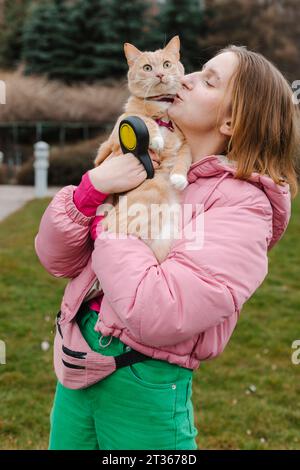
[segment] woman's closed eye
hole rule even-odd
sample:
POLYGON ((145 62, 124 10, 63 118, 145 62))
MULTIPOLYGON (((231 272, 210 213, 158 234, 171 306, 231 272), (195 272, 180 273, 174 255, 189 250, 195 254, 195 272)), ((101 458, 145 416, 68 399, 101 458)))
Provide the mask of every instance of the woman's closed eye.
POLYGON ((212 87, 214 86, 207 81, 209 80, 203 80, 208 86, 212 87))
MULTIPOLYGON (((200 80, 204 74, 205 77, 206 75, 207 77, 207 73, 206 71, 202 69, 200 72, 200 80)), ((207 86, 213 87, 215 86, 211 84, 207 79, 203 79, 203 82, 207 84, 207 86)))
POLYGON ((208 80, 204 78, 202 79, 201 75, 203 74, 205 77, 206 73, 204 70, 201 70, 200 72, 201 76, 200 74, 200 80, 201 78, 203 82, 207 84, 206 85, 214 88, 214 87, 208 80))

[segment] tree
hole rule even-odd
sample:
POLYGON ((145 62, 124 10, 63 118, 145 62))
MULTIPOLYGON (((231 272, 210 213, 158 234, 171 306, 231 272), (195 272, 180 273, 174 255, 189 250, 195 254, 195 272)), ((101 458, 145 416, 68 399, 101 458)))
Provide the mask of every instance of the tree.
POLYGON ((108 2, 104 0, 78 0, 72 3, 68 1, 54 0, 46 0, 33 8, 24 28, 23 41, 23 57, 26 63, 25 74, 39 73, 44 74, 53 79, 60 79, 68 83, 79 81, 90 82, 108 75, 112 60, 106 52, 105 46, 107 30, 108 2))
POLYGON ((181 57, 187 74, 198 68, 201 58, 199 52, 199 39, 204 32, 203 19, 203 4, 201 0, 186 0, 183 5, 182 0, 168 0, 163 3, 159 12, 155 19, 157 25, 155 33, 157 43, 157 47, 162 47, 174 36, 179 34, 181 42, 181 57))
POLYGON ((107 42, 107 37, 111 27, 109 10, 110 6, 110 2, 103 0, 78 0, 70 10, 70 38, 72 38, 73 45, 72 46, 75 52, 75 56, 72 75, 75 80, 82 80, 90 82, 110 75, 114 60, 110 56, 106 46, 107 42))
POLYGON ((18 65, 21 59, 22 43, 22 28, 27 15, 28 10, 31 0, 16 0, 14 1, 5 1, 2 6, 2 14, 0 32, 0 63, 2 67, 12 68, 18 65))
POLYGON ((24 29, 24 47, 23 56, 26 63, 26 73, 46 73, 49 78, 61 79, 69 83, 77 81, 91 82, 108 77, 118 77, 124 75, 128 69, 123 49, 123 42, 132 42, 138 47, 142 47, 144 38, 143 31, 145 27, 144 14, 147 8, 147 3, 143 0, 124 0, 120 2, 116 0, 79 0, 73 1, 45 0, 42 4, 38 5, 33 9, 24 29))
POLYGON ((111 74, 115 76, 118 75, 123 75, 127 72, 128 68, 124 54, 124 50, 123 46, 125 42, 131 43, 142 50, 146 49, 149 42, 147 39, 147 13, 149 6, 149 2, 142 0, 114 0, 110 0, 109 18, 108 23, 110 27, 107 30, 106 54, 112 59, 111 67, 111 74))
POLYGON ((68 50, 63 43, 64 34, 64 30, 63 26, 66 21, 68 12, 68 7, 61 1, 51 1, 47 0, 33 5, 23 28, 23 34, 22 38, 23 42, 22 58, 25 62, 25 74, 45 74, 50 75, 59 64, 55 60, 59 51, 60 55, 60 59, 65 61, 67 55, 72 54, 72 50, 68 50))
POLYGON ((300 39, 300 17, 299 0, 286 0, 282 1, 276 0, 258 0, 251 2, 244 0, 206 0, 206 10, 204 19, 208 33, 200 41, 200 46, 207 61, 218 50, 230 44, 245 45, 249 49, 261 53, 268 59, 273 62, 290 81, 297 79, 300 71, 298 46, 300 39))

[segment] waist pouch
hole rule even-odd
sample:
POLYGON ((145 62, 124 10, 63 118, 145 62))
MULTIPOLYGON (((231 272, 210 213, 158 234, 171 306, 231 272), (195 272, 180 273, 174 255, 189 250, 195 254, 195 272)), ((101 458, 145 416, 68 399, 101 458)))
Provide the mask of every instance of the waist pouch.
POLYGON ((59 311, 56 317, 56 329, 54 343, 54 366, 55 372, 60 383, 66 387, 72 389, 79 389, 86 388, 98 382, 111 374, 119 368, 152 358, 132 349, 117 356, 106 356, 92 350, 86 341, 82 334, 75 318, 68 322, 60 324, 61 311, 59 311))

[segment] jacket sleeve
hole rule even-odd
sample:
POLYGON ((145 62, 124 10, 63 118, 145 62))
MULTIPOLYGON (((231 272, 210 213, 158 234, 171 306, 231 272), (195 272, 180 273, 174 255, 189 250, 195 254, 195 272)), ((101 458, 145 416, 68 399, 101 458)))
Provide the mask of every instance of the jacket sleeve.
POLYGON ((87 171, 82 177, 80 183, 77 187, 72 185, 67 186, 61 189, 55 196, 42 217, 38 233, 35 238, 35 250, 41 263, 49 273, 56 277, 62 277, 71 278, 75 277, 80 273, 87 263, 93 248, 93 244, 90 234, 92 222, 95 219, 97 207, 107 198, 108 194, 97 190, 92 184, 87 171))
MULTIPOLYGON (((117 234, 101 232, 95 242, 95 247, 92 257, 92 266, 110 303, 121 320, 137 340, 145 344, 159 347, 176 344, 208 331, 211 338, 219 334, 221 339, 215 346, 215 351, 222 349, 234 328, 239 313, 244 303, 254 292, 263 281, 268 271, 267 249, 272 233, 272 209, 268 203, 249 199, 245 202, 224 207, 213 207, 194 217, 184 227, 182 237, 174 242, 168 257, 165 261, 159 264, 150 248, 140 239, 132 235, 117 238, 117 234), (199 229, 193 230, 199 217, 203 218, 201 223, 202 241, 199 245, 199 229)), ((202 335, 202 353, 208 356, 215 353, 208 351, 207 336, 202 335)))
POLYGON ((236 310, 233 314, 225 318, 225 320, 201 333, 198 338, 197 343, 194 349, 196 357, 201 361, 208 360, 212 359, 218 356, 223 352, 233 333, 237 324, 239 316, 239 312, 236 310))
POLYGON ((71 278, 77 276, 87 263, 92 251, 92 241, 89 235, 89 225, 93 217, 87 217, 78 210, 73 200, 73 194, 76 186, 70 185, 61 189, 54 197, 46 209, 41 219, 39 229, 35 239, 35 251, 41 263, 49 273, 56 277, 62 277, 71 278))
POLYGON ((73 193, 73 200, 78 210, 85 215, 89 217, 96 215, 96 212, 99 205, 102 204, 109 194, 101 191, 95 188, 90 180, 89 171, 87 171, 82 177, 80 183, 73 193))

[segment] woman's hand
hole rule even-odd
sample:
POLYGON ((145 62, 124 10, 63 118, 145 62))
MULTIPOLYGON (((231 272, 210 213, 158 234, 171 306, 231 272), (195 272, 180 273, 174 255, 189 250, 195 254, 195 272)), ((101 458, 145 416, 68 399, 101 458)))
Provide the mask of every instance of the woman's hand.
MULTIPOLYGON (((96 189, 104 193, 112 194, 125 192, 137 187, 148 177, 145 169, 141 162, 134 155, 130 153, 119 155, 112 153, 97 167, 89 170, 89 175, 91 182, 96 189)), ((150 149, 149 152, 153 164, 154 170, 158 168, 160 163, 159 156, 150 149)))

